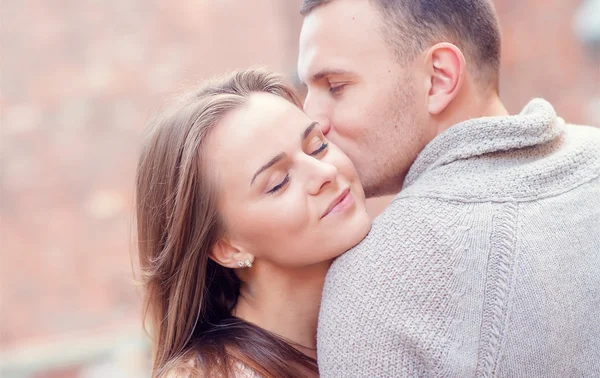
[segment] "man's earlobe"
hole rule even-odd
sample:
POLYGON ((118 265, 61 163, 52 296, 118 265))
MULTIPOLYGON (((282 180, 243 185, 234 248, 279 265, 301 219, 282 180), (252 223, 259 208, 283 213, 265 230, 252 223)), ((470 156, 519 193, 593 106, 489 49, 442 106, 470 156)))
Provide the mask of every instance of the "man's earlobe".
POLYGON ((466 67, 466 62, 464 56, 458 47, 449 43, 439 43, 430 48, 426 55, 426 62, 428 69, 428 86, 427 101, 429 114, 437 115, 444 111, 452 101, 458 94, 463 84, 466 67))

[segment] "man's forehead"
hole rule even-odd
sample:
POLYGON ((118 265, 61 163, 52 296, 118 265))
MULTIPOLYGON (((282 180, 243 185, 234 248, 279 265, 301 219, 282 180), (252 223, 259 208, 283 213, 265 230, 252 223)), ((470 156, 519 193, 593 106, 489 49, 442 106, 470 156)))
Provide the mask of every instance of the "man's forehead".
POLYGON ((334 1, 318 7, 304 17, 300 37, 301 42, 304 40, 322 39, 331 36, 343 36, 349 33, 356 34, 360 34, 369 29, 377 28, 381 22, 381 18, 377 10, 371 5, 369 1, 347 1, 334 1))
POLYGON ((359 7, 344 7, 344 4, 352 5, 359 2, 334 1, 316 9, 305 17, 301 30, 299 44, 298 73, 300 80, 304 83, 323 70, 343 70, 347 59, 357 58, 366 54, 373 44, 373 31, 377 29, 377 24, 373 23, 373 16, 361 13, 359 7))
POLYGON ((327 73, 332 73, 341 69, 346 65, 343 63, 352 57, 352 51, 347 51, 345 43, 336 41, 335 36, 330 33, 315 30, 312 34, 305 39, 300 41, 300 45, 297 70, 300 81, 305 84, 309 81, 314 81, 318 80, 327 73))

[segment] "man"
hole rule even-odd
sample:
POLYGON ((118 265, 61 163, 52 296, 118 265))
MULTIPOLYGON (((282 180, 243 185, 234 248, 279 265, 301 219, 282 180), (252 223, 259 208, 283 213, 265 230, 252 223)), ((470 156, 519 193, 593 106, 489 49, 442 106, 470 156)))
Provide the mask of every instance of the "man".
POLYGON ((523 377, 600 376, 600 129, 566 124, 545 100, 532 100, 519 115, 509 116, 499 97, 500 32, 493 4, 485 0, 304 0, 298 72, 308 89, 304 110, 319 123, 329 139, 350 155, 369 197, 398 193, 362 243, 335 261, 328 275, 323 295, 318 334, 318 357, 322 377, 478 376, 523 377))

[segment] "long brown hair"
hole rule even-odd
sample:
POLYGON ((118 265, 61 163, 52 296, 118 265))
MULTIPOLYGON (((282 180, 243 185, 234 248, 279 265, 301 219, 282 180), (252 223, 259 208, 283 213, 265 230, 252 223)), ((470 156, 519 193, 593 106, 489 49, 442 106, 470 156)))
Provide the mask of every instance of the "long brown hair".
POLYGON ((305 355, 276 335, 233 316, 232 311, 239 295, 240 281, 233 270, 217 264, 208 257, 214 244, 224 235, 225 229, 217 207, 217 189, 207 175, 207 162, 203 152, 208 134, 229 112, 244 105, 253 92, 263 92, 277 95, 300 107, 301 103, 293 88, 279 76, 260 70, 247 70, 211 82, 184 97, 173 107, 156 118, 151 126, 138 163, 136 182, 136 202, 139 261, 145 295, 144 317, 153 341, 154 352, 153 377, 174 376, 207 376, 232 377, 240 363, 267 377, 299 377, 308 372, 317 372, 316 361, 305 355))

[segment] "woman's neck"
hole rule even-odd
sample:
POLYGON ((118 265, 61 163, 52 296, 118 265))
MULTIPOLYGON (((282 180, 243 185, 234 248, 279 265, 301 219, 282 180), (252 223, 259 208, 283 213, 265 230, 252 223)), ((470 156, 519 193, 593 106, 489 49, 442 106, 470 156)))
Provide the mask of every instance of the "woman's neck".
POLYGON ((316 359, 316 332, 319 308, 324 281, 330 263, 326 263, 296 270, 277 268, 265 262, 256 264, 250 270, 243 272, 243 282, 240 291, 240 296, 234 310, 234 315, 282 337, 303 353, 316 359))

